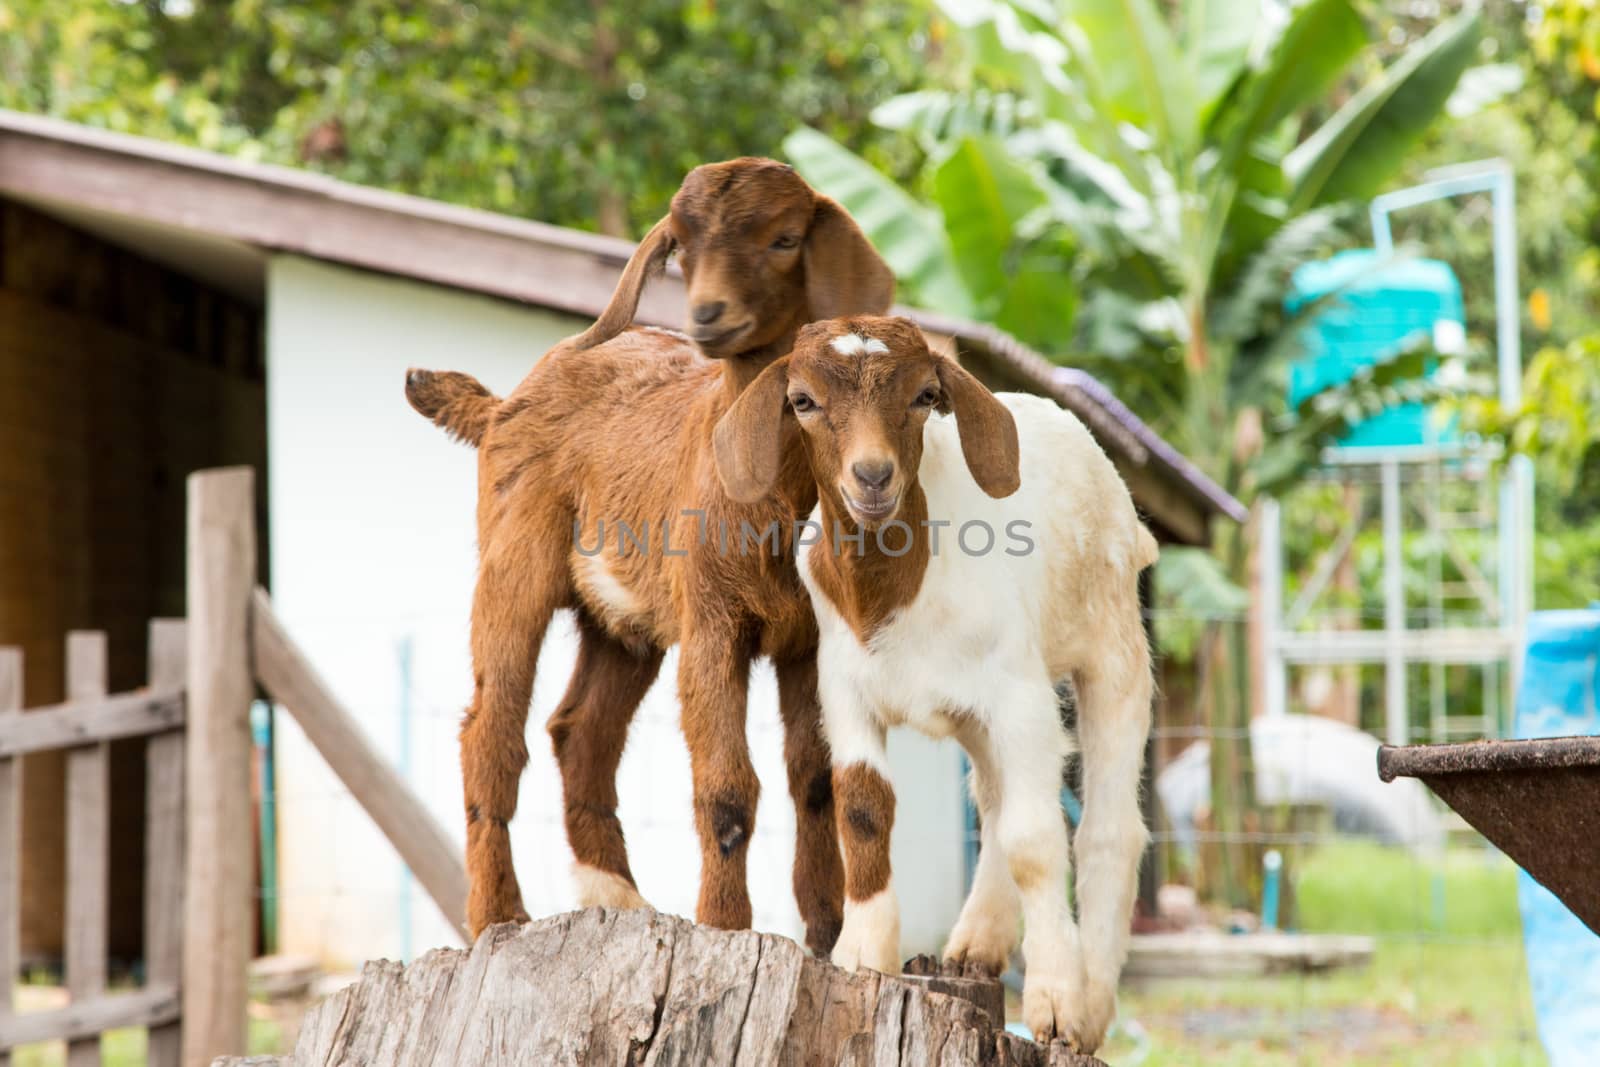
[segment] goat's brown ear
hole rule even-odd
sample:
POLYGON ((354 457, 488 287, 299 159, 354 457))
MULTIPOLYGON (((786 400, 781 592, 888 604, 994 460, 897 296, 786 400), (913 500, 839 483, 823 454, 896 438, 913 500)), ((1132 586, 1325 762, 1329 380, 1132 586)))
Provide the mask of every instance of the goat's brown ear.
POLYGON ((819 195, 804 246, 806 291, 811 321, 860 315, 884 315, 893 301, 895 282, 893 273, 846 211, 833 200, 819 195))
POLYGON ((632 324, 644 285, 649 278, 661 272, 676 246, 668 215, 653 226, 632 254, 606 307, 591 327, 575 339, 573 347, 582 350, 594 347, 617 336, 632 324))
POLYGON ((780 464, 783 433, 782 419, 787 390, 787 356, 768 366, 741 394, 716 425, 713 436, 714 452, 719 475, 728 494, 734 501, 747 504, 762 500, 776 484, 780 464))
POLYGON ((1018 434, 1012 413, 990 390, 952 359, 940 358, 937 362, 937 373, 943 395, 943 407, 955 415, 963 453, 968 467, 978 485, 991 497, 1002 498, 1014 493, 1020 485, 1020 460, 1018 434))

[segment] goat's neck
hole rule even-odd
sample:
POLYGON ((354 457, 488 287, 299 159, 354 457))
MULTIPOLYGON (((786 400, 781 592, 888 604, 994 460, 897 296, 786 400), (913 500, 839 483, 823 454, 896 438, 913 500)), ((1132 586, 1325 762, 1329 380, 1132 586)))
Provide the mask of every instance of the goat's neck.
POLYGON ((774 361, 789 352, 792 347, 795 331, 790 331, 771 343, 723 359, 724 405, 730 407, 742 392, 774 361))
POLYGON ((907 488, 895 521, 875 532, 862 529, 849 514, 835 488, 820 493, 823 540, 810 549, 809 567, 823 593, 843 616, 863 643, 898 611, 912 602, 919 592, 931 555, 926 498, 918 482, 914 481, 907 488))

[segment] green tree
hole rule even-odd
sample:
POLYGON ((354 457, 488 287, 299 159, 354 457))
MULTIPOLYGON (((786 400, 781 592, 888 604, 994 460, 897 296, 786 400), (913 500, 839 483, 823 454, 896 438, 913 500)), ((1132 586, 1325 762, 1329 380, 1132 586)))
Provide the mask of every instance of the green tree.
MULTIPOLYGON (((929 164, 917 187, 932 203, 925 205, 815 130, 796 131, 785 147, 802 172, 849 207, 916 296, 940 308, 986 318, 1057 355, 1073 351, 1072 313, 1076 291, 1099 293, 1083 312, 1092 337, 1117 340, 1139 372, 1113 376, 1122 391, 1170 413, 1160 426, 1246 504, 1302 472, 1328 441, 1379 406, 1428 394, 1420 352, 1401 353, 1367 374, 1283 412, 1284 376, 1294 345, 1278 314, 1288 271, 1336 237, 1341 205, 1382 189, 1443 108, 1475 54, 1481 28, 1475 15, 1450 20, 1360 83, 1337 107, 1328 100, 1369 57, 1369 35, 1351 0, 1308 0, 1273 29, 1261 0, 1186 0, 1169 9, 1149 0, 941 0, 942 11, 961 29, 966 63, 959 88, 893 98, 874 113, 880 123, 920 135, 929 164)), ((1203 686, 1212 727, 1214 828, 1239 836, 1252 803, 1248 767, 1249 672, 1242 626, 1229 626, 1211 636, 1203 686)), ((1170 555, 1166 567, 1221 567, 1221 587, 1244 588, 1250 560, 1248 531, 1222 527, 1215 557, 1170 555)), ((1245 904, 1255 867, 1246 851, 1225 849, 1218 890, 1245 904)))
POLYGON ((917 85, 941 48, 927 28, 925 0, 804 4, 791 0, 650 0, 623 5, 570 0, 196 0, 181 5, 155 0, 0 0, 0 105, 317 169, 348 180, 614 234, 638 233, 655 220, 686 171, 701 162, 746 154, 772 155, 796 120, 826 129, 892 172, 903 173, 913 161, 902 140, 874 130, 864 117, 881 100, 917 85))

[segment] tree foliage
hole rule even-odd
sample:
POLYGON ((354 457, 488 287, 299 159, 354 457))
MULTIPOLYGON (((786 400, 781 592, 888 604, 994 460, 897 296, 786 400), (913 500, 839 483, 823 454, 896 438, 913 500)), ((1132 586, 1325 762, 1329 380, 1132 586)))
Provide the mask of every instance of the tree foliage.
POLYGON ((910 155, 864 122, 876 102, 917 85, 940 50, 919 0, 815 4, 778 0, 648 0, 627 4, 545 0, 184 0, 0 0, 0 105, 320 169, 346 179, 567 225, 636 234, 655 221, 686 170, 702 162, 745 154, 773 155, 796 119, 824 128, 893 172, 904 172, 910 155))
POLYGON ((928 162, 916 186, 925 204, 812 130, 798 131, 785 146, 803 172, 854 210, 914 296, 938 308, 989 320, 1048 352, 1101 366, 1124 396, 1157 415, 1159 426, 1242 497, 1261 489, 1267 466, 1279 477, 1307 461, 1346 424, 1332 414, 1371 409, 1370 394, 1396 396, 1395 373, 1421 361, 1397 359, 1302 410, 1283 413, 1283 385, 1294 346, 1280 310, 1289 272, 1342 238, 1343 204, 1378 192, 1445 108, 1462 74, 1475 60, 1481 26, 1471 14, 1445 21, 1403 53, 1367 72, 1369 30, 1349 0, 1308 0, 1274 26, 1262 0, 1192 0, 1171 10, 1150 0, 941 0, 941 10, 961 31, 961 88, 892 97, 873 113, 878 124, 918 136, 928 162), (1282 412, 1263 440, 1241 451, 1240 426, 1282 412), (1348 81, 1355 87, 1336 103, 1331 95, 1348 81))

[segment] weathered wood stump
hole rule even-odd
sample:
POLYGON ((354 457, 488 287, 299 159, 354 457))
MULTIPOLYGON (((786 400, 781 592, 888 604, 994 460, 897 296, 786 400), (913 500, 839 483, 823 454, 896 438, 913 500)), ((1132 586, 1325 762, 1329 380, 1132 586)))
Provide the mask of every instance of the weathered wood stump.
POLYGON ((872 972, 849 974, 809 955, 794 942, 781 936, 707 928, 656 912, 591 908, 519 927, 507 925, 487 930, 470 950, 434 950, 407 967, 386 960, 367 964, 358 983, 328 998, 305 1018, 293 1055, 280 1060, 218 1060, 232 1067, 275 1062, 280 1067, 345 1067, 349 1065, 571 1065, 575 1067, 746 1067, 1104 1067, 1058 1043, 1048 1048, 1010 1034, 967 994, 994 1009, 993 993, 975 990, 983 984, 953 977, 891 978, 872 972))

